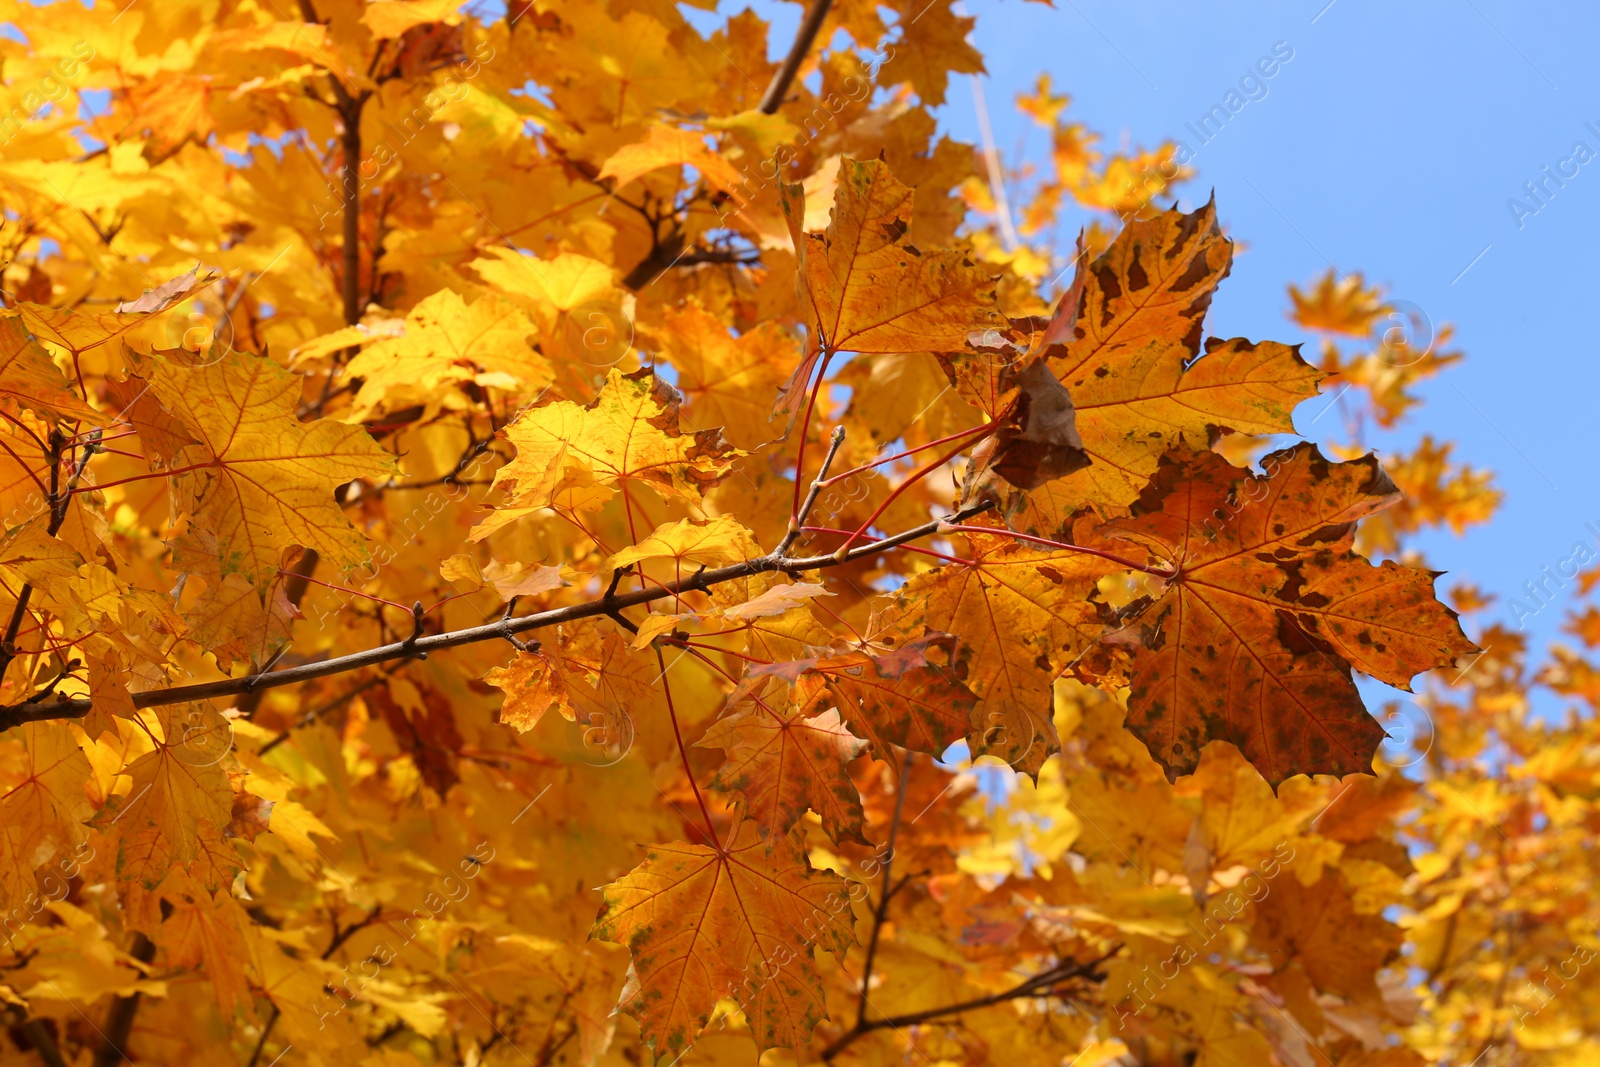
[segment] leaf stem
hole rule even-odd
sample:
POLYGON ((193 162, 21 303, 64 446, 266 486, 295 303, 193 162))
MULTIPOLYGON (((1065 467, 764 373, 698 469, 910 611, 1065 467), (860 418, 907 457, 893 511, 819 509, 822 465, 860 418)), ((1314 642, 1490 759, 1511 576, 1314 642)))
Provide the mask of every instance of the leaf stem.
POLYGON ((211 467, 218 466, 213 460, 177 468, 161 469, 127 477, 109 482, 73 487, 67 492, 71 494, 96 491, 133 482, 171 476, 211 467))
POLYGON ((801 485, 803 480, 803 466, 810 421, 818 395, 834 352, 824 344, 821 350, 821 357, 815 380, 809 393, 807 404, 800 426, 800 433, 796 449, 794 497, 791 514, 791 526, 797 526, 800 522, 801 485))
POLYGON ((967 429, 877 460, 827 478, 820 484, 827 486, 851 476, 900 459, 907 458, 915 454, 949 442, 979 435, 994 429, 999 425, 997 420, 982 425, 967 429))
POLYGON ((657 658, 663 690, 676 743, 683 767, 692 789, 705 824, 705 834, 712 847, 720 854, 723 850, 717 839, 710 814, 690 764, 673 701, 667 669, 659 644, 654 649, 657 658))
POLYGON ((947 530, 1009 537, 1057 549, 1095 556, 1128 568, 1168 580, 1177 577, 1180 572, 1177 567, 1167 569, 1139 564, 1111 553, 1091 548, 1053 540, 998 527, 970 526, 955 524, 948 524, 943 528, 947 530))
POLYGON ((911 474, 892 490, 858 529, 851 533, 844 544, 838 551, 847 552, 857 539, 861 538, 872 525, 887 509, 891 503, 912 486, 962 452, 969 446, 964 441, 958 446, 911 474))

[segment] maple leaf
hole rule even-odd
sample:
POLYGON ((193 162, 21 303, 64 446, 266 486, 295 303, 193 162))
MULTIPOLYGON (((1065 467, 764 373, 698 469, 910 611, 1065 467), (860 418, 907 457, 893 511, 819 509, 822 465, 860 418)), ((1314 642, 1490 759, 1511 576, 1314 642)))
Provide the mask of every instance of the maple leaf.
POLYGON ((336 487, 358 478, 381 480, 396 474, 395 461, 360 428, 325 419, 302 424, 294 415, 301 384, 269 360, 235 354, 201 369, 158 363, 150 386, 167 411, 182 422, 198 443, 183 448, 173 457, 177 505, 216 538, 223 575, 239 572, 260 590, 280 567, 283 550, 293 545, 311 549, 340 567, 352 567, 367 558, 364 541, 334 501, 336 487))
POLYGON ((73 355, 77 364, 85 354, 95 351, 141 327, 215 277, 211 272, 201 277, 197 264, 191 270, 145 292, 133 301, 120 301, 113 312, 94 314, 21 302, 16 306, 21 319, 38 340, 56 345, 73 355))
POLYGON ((1252 927, 1252 939, 1269 956, 1275 970, 1285 970, 1291 962, 1300 964, 1319 990, 1352 1000, 1376 1000, 1379 995, 1373 973, 1388 961, 1399 945, 1400 932, 1377 916, 1356 914, 1349 896, 1342 891, 1340 874, 1328 870, 1320 880, 1307 888, 1294 879, 1284 879, 1261 904, 1260 920, 1252 927))
POLYGON ((426 784, 443 797, 460 780, 455 757, 464 742, 456 722, 454 708, 445 696, 430 686, 417 687, 396 681, 388 687, 376 689, 366 697, 375 711, 379 712, 400 746, 409 753, 426 784))
POLYGON ((844 766, 867 749, 868 743, 853 736, 842 722, 836 708, 808 718, 801 709, 781 710, 759 705, 717 721, 696 744, 726 750, 727 756, 712 785, 742 794, 746 813, 767 834, 786 834, 809 808, 820 815, 825 832, 834 840, 868 843, 862 832, 862 813, 859 792, 844 766))
POLYGON ((118 315, 132 313, 147 314, 161 311, 209 281, 212 275, 202 278, 197 265, 187 273, 176 277, 160 285, 147 289, 136 299, 119 303, 113 311, 118 315))
POLYGON ((604 573, 652 560, 669 560, 673 562, 672 574, 675 580, 689 576, 684 573, 684 564, 710 567, 747 561, 762 555, 762 550, 748 529, 731 516, 719 516, 703 523, 686 519, 660 527, 634 545, 616 553, 606 560, 602 569, 604 573))
POLYGON ((679 372, 677 387, 688 400, 680 419, 690 428, 720 426, 729 440, 742 448, 753 448, 775 437, 779 428, 771 426, 771 399, 800 356, 797 343, 786 331, 773 323, 764 323, 735 337, 722 322, 697 305, 667 309, 663 339, 665 356, 679 372))
POLYGON ((139 879, 147 890, 155 887, 173 867, 199 858, 206 835, 216 838, 232 818, 233 793, 210 739, 227 735, 227 726, 218 712, 207 704, 159 708, 157 718, 162 732, 153 749, 127 765, 126 772, 131 780, 130 793, 115 804, 107 805, 95 816, 95 824, 105 829, 126 819, 129 825, 123 829, 118 870, 139 879))
MULTIPOLYGON (((1387 464, 1402 505, 1369 460, 1334 465, 1303 449, 1245 471, 1318 385, 1345 388, 1327 455, 1358 456, 1350 427, 1391 424, 1423 403, 1414 385, 1458 362, 1447 324, 1401 323, 1360 274, 1332 274, 1287 292, 1291 320, 1325 334, 1316 372, 1289 346, 1205 337, 1204 313, 1232 258, 1214 212, 1151 208, 1191 174, 1176 144, 1112 149, 1045 80, 1022 105, 1047 142, 997 182, 931 107, 986 64, 953 0, 816 3, 816 38, 697 4, 514 1, 490 17, 445 0, 302 1, 295 11, 54 2, 13 11, 28 40, 6 46, 6 308, 0 309, 0 725, 0 993, 15 1040, 40 1062, 316 1061, 532 1059, 575 1066, 676 1059, 747 1064, 777 1044, 834 1064, 1282 1063, 1398 1067, 1506 1054, 1582 1057, 1596 1004, 1580 974, 1590 852, 1600 718, 1527 713, 1534 681, 1585 706, 1600 698, 1593 648, 1551 650, 1490 622, 1472 664, 1382 712, 1428 773, 1267 781, 1302 761, 1275 741, 1319 715, 1368 747, 1376 735, 1349 686, 1356 670, 1397 683, 1470 647, 1434 598, 1415 535, 1484 521, 1500 500, 1467 443, 1432 438, 1387 464), (1261 718, 1242 687, 1280 666, 1282 718, 1261 718), (668 593, 661 584, 760 557, 763 570, 668 593), (1152 714, 1166 678, 1200 727, 1152 714), (1168 781, 1212 726, 1243 736, 1202 750, 1192 774, 1168 781), (1099 213, 1072 248, 1056 239, 1070 207, 1099 213), (847 431, 808 501, 831 423, 847 431), (85 112, 69 97, 111 79, 116 90, 85 112)), ((1592 598, 1595 554, 1575 544, 1559 565, 1592 598)), ((1572 631, 1600 641, 1595 608, 1578 603, 1572 631)))
POLYGON ((483 681, 506 694, 499 720, 524 732, 536 726, 550 708, 558 705, 571 709, 566 693, 566 680, 562 672, 551 667, 546 658, 537 653, 519 653, 509 665, 492 669, 484 675, 483 681))
POLYGON ((1359 272, 1341 276, 1331 267, 1307 293, 1293 285, 1289 286, 1289 294, 1294 307, 1291 318, 1302 327, 1363 338, 1369 335, 1385 306, 1380 293, 1374 288, 1368 286, 1359 272))
POLYGON ((831 350, 866 353, 956 350, 964 346, 968 335, 997 323, 993 282, 988 273, 955 250, 919 251, 906 240, 912 213, 912 190, 896 180, 883 162, 846 159, 841 162, 832 220, 824 233, 799 233, 804 210, 797 187, 783 202, 802 262, 802 298, 812 323, 831 350))
POLYGON ((1142 647, 1135 657, 1128 724, 1172 775, 1192 772, 1208 740, 1233 742, 1274 786, 1294 774, 1366 772, 1384 731, 1367 713, 1350 676, 1351 668, 1406 689, 1412 676, 1477 650, 1461 631, 1454 613, 1433 598, 1433 573, 1387 561, 1378 567, 1352 552, 1355 521, 1394 503, 1398 495, 1375 458, 1331 464, 1310 444, 1264 456, 1262 475, 1252 475, 1212 453, 1170 453, 1135 506, 1133 516, 1106 525, 1106 536, 1136 541, 1174 571, 1158 599, 1138 616, 1142 647))
POLYGON ((1072 395, 1078 433, 1092 464, 1051 486, 1052 496, 1068 502, 1059 512, 1068 515, 1083 503, 1119 508, 1132 502, 1167 448, 1184 440, 1197 447, 1218 429, 1250 434, 1293 433, 1291 414, 1297 401, 1315 395, 1321 375, 1302 360, 1294 348, 1272 342, 1211 339, 1201 346, 1202 321, 1217 284, 1229 273, 1232 243, 1220 233, 1213 203, 1187 215, 1172 209, 1151 220, 1129 222, 1107 251, 1084 270, 1072 339, 1044 350, 1053 371, 1072 395))
POLYGON ((49 418, 98 418, 97 413, 72 392, 67 380, 45 350, 30 335, 21 318, 10 314, 0 317, 0 393, 8 402, 29 408, 49 418))
MULTIPOLYGON (((573 689, 588 685, 589 675, 600 671, 604 656, 615 652, 594 639, 591 631, 584 630, 579 637, 565 632, 531 652, 520 651, 507 666, 494 668, 485 675, 484 681, 506 693, 500 716, 502 721, 524 732, 535 727, 547 711, 555 706, 569 720, 576 720, 573 689)), ((576 697, 578 704, 586 703, 583 695, 576 697)))
POLYGON ((247 1003, 250 990, 242 969, 246 951, 240 924, 243 918, 238 904, 225 894, 215 899, 196 885, 194 891, 183 895, 172 908, 172 915, 161 924, 162 946, 169 964, 176 967, 202 968, 211 981, 219 1009, 230 1014, 235 1005, 247 1003))
POLYGON ((707 146, 704 134, 665 125, 653 125, 642 142, 623 147, 606 160, 600 171, 600 178, 616 178, 616 189, 620 190, 645 174, 666 167, 691 167, 713 184, 723 189, 731 190, 738 186, 742 180, 738 171, 727 160, 707 146))
POLYGON ((786 835, 763 840, 752 822, 744 821, 729 843, 720 847, 680 843, 650 847, 643 862, 622 879, 603 887, 604 901, 590 936, 628 946, 640 983, 619 1008, 637 1019, 646 1043, 655 1050, 677 1052, 687 1047, 703 1028, 718 997, 731 996, 745 1012, 760 1051, 773 1047, 806 1049, 812 1028, 826 1016, 823 986, 812 952, 816 947, 842 958, 854 940, 845 881, 832 873, 813 870, 803 854, 786 835))
POLYGON ((1004 360, 983 356, 941 355, 940 359, 957 391, 986 414, 997 427, 973 448, 967 493, 991 471, 1020 489, 1032 489, 1081 469, 1091 463, 1076 429, 1072 396, 1055 378, 1044 360, 1004 360))
POLYGON ((60 723, 30 723, 22 729, 26 757, 19 769, 22 776, 0 796, 0 813, 6 850, 29 871, 50 854, 83 838, 82 822, 90 812, 81 784, 89 769, 89 762, 73 738, 67 725, 60 723))
POLYGON ((976 19, 953 14, 951 2, 911 0, 899 6, 904 30, 902 39, 895 47, 893 73, 895 77, 908 81, 929 108, 944 104, 949 75, 953 73, 982 74, 986 72, 980 54, 967 39, 976 19))
POLYGON ((458 5, 452 5, 451 0, 375 0, 365 6, 360 20, 379 38, 399 38, 414 27, 431 23, 457 25, 462 21, 458 5))
MULTIPOLYGON (((628 376, 613 367, 599 397, 587 407, 563 400, 526 412, 502 431, 517 448, 517 456, 495 474, 495 484, 510 486, 513 508, 549 507, 563 490, 577 487, 603 490, 639 483, 664 496, 699 502, 705 490, 716 483, 743 452, 729 445, 716 428, 685 434, 679 430, 678 399, 672 389, 648 370, 628 376)), ((589 509, 603 502, 606 495, 585 494, 581 506, 589 509)))
POLYGON ((445 288, 420 302, 408 313, 401 335, 374 339, 347 365, 346 374, 363 382, 357 394, 353 418, 364 421, 377 412, 397 411, 416 404, 431 412, 447 400, 446 386, 473 383, 523 395, 531 395, 550 382, 549 362, 528 347, 527 339, 536 327, 514 304, 502 297, 485 296, 468 305, 454 292, 445 288))
POLYGON ((856 734, 870 742, 881 757, 889 753, 891 745, 939 756, 966 731, 976 699, 950 664, 955 640, 945 633, 917 637, 888 652, 851 651, 751 668, 750 677, 781 676, 797 684, 801 706, 812 707, 829 694, 837 701, 841 718, 856 734))
POLYGON ((973 756, 993 754, 1022 772, 1035 775, 1047 756, 1059 747, 1053 723, 1051 683, 1087 644, 1101 635, 1104 619, 1088 598, 1097 579, 1117 569, 1113 563, 1071 550, 1039 550, 997 534, 971 533, 968 562, 956 563, 914 577, 897 594, 908 610, 915 610, 929 629, 953 634, 957 640, 949 670, 978 697, 980 717, 973 720, 968 737, 973 756))

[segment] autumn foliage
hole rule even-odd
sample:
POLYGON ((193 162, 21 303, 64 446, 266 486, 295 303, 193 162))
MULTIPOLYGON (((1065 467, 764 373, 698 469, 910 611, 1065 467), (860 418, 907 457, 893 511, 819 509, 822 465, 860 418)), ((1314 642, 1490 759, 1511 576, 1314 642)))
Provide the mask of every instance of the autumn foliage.
MULTIPOLYGON (((1531 685, 1593 705, 1596 667, 1571 648, 1530 667, 1518 635, 1486 620, 1470 640, 1408 539, 1422 528, 1484 522, 1499 501, 1490 479, 1429 437, 1413 453, 1372 453, 1367 437, 1414 416, 1415 384, 1456 362, 1445 331, 1414 348, 1384 329, 1392 307, 1357 274, 1291 289, 1291 319, 1319 348, 1207 333, 1235 252, 1215 202, 1176 206, 1189 172, 1171 145, 1107 154, 1046 82, 1020 104, 1053 138, 1050 175, 1013 174, 934 129, 951 77, 982 72, 960 4, 814 4, 786 65, 768 61, 769 26, 747 10, 704 32, 668 2, 519 0, 488 16, 434 0, 303 0, 291 11, 272 4, 10 5, 1 132, 0 529, 0 992, 15 1063, 713 1064, 1353 1065, 1586 1062, 1596 1044, 1586 967, 1599 944, 1587 897, 1598 766, 1588 718, 1551 727, 1527 714, 1531 685), (1338 391, 1323 440, 1297 438, 1296 405, 1338 391), (1072 248, 1056 240, 1068 209, 1096 213, 1072 248), (1363 677, 1418 696, 1399 706, 1363 677), (1018 228, 996 186, 1023 198, 1018 228)), ((1455 606, 1482 612, 1488 599, 1461 586, 1455 606)), ((1594 607, 1572 629, 1600 646, 1594 607)))

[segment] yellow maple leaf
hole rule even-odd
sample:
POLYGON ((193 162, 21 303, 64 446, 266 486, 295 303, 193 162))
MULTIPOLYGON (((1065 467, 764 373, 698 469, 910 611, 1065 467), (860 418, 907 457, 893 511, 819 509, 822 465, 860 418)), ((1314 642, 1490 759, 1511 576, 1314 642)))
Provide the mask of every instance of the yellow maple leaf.
POLYGON ((365 6, 360 19, 379 39, 401 37, 411 28, 429 23, 441 23, 452 26, 461 24, 460 0, 375 0, 365 6))
POLYGON ((673 560, 674 578, 689 577, 684 572, 684 564, 708 567, 747 561, 763 554, 749 530, 731 516, 719 516, 703 523, 687 519, 659 527, 636 544, 614 554, 603 564, 603 572, 609 572, 648 560, 673 560))
POLYGON ((999 324, 992 278, 958 250, 919 250, 906 239, 912 216, 913 191, 895 179, 884 162, 842 159, 831 223, 823 233, 802 233, 803 199, 797 187, 789 187, 783 204, 802 262, 802 299, 811 322, 831 350, 866 353, 948 351, 964 348, 969 334, 999 324))
POLYGON ((334 502, 335 488, 356 478, 385 479, 396 473, 395 461, 362 428, 324 419, 302 424, 295 415, 301 384, 268 359, 234 354, 210 366, 193 369, 158 363, 151 389, 168 411, 179 418, 197 441, 174 456, 175 492, 180 508, 217 538, 223 574, 240 572, 259 590, 278 572, 284 549, 292 545, 313 549, 339 567, 352 567, 367 558, 364 540, 334 502))
POLYGON ((527 344, 536 327, 511 301, 490 294, 468 304, 452 290, 444 289, 423 300, 408 313, 401 334, 372 341, 347 365, 346 375, 363 381, 356 398, 352 419, 361 421, 374 415, 420 405, 430 414, 448 401, 447 387, 467 382, 493 386, 527 397, 551 382, 549 363, 527 344))
POLYGON ((45 350, 29 334, 21 318, 12 312, 0 317, 0 392, 9 402, 32 409, 51 419, 66 417, 96 419, 97 413, 72 392, 67 380, 45 350))
MULTIPOLYGON (((717 428, 686 434, 679 431, 677 397, 673 390, 648 370, 629 376, 613 367, 599 396, 588 407, 562 400, 523 413, 502 432, 517 449, 517 456, 496 473, 494 485, 512 488, 511 508, 547 507, 556 502, 558 492, 572 485, 618 487, 626 494, 630 485, 645 485, 660 495, 700 503, 704 490, 715 484, 743 452, 728 445, 717 428)), ((604 500, 591 493, 585 506, 595 507, 604 500)))
POLYGON ((1151 220, 1129 223, 1108 251, 1081 272, 1082 296, 1067 311, 1068 341, 1045 350, 1051 367, 1072 395, 1078 431, 1091 466, 1054 483, 1035 504, 1052 517, 1069 514, 1084 503, 1116 508, 1129 504, 1152 474, 1163 451, 1183 439, 1198 447, 1217 428, 1255 435, 1293 431, 1291 415, 1297 401, 1316 394, 1321 375, 1302 360, 1296 349, 1278 343, 1212 339, 1201 346, 1202 321, 1215 287, 1228 274, 1232 247, 1217 225, 1213 204, 1186 215, 1174 209, 1151 220))
POLYGON ((667 167, 692 167, 713 185, 725 190, 733 190, 743 180, 737 170, 719 154, 706 145, 706 134, 661 124, 651 126, 642 142, 623 147, 610 156, 602 166, 599 177, 615 177, 618 190, 648 173, 667 167))

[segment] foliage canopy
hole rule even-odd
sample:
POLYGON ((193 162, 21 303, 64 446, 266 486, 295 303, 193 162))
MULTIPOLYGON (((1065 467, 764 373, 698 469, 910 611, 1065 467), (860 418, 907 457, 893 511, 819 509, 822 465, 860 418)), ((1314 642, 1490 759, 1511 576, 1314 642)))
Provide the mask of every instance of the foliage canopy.
MULTIPOLYGON (((1260 1064, 1580 1063, 1593 1056, 1593 903, 1560 889, 1589 879, 1597 760, 1590 716, 1549 727, 1526 715, 1535 682, 1592 705, 1600 692, 1585 654, 1564 648, 1536 677, 1516 634, 1488 624, 1470 641, 1407 539, 1423 527, 1484 522, 1499 496, 1435 440, 1381 460, 1364 445, 1418 405, 1411 387, 1460 358, 1383 332, 1391 306, 1356 274, 1291 289, 1293 320, 1323 337, 1315 365, 1294 344, 1207 335, 1206 316, 1235 250, 1214 205, 1160 207, 1190 175, 1175 146, 1107 153, 1045 81, 1021 104, 1053 137, 1050 175, 1015 174, 934 129, 951 77, 983 71, 951 0, 816 4, 787 65, 768 61, 769 27, 747 10, 707 33, 659 0, 518 0, 492 18, 432 0, 247 2, 7 7, 0 162, 4 306, 0 311, 0 911, 6 915, 0 989, 18 1062, 603 1063, 793 1063, 1260 1064), (1363 703, 1359 675, 1400 688, 1437 670, 1409 712, 1431 732, 1397 746, 1363 703), (1336 388, 1343 425, 1319 444, 1294 438, 1296 405, 1336 388), (1098 213, 1069 255, 1054 242, 1069 204, 1098 213), (1024 195, 1018 228, 998 190, 1024 195)), ((1572 628, 1591 649, 1600 639, 1593 607, 1572 628)))

